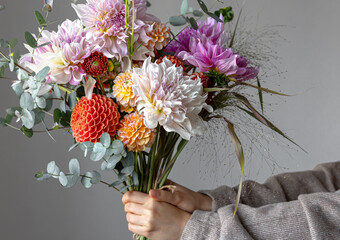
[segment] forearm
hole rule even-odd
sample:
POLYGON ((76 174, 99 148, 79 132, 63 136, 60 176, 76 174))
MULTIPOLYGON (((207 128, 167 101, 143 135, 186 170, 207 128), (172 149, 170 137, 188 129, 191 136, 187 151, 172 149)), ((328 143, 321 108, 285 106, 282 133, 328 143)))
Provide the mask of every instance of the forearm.
MULTIPOLYGON (((269 178, 263 185, 253 181, 245 181, 243 184, 243 189, 241 197, 241 203, 254 207, 258 207, 270 204, 282 202, 293 201, 297 199, 300 194, 306 194, 320 192, 333 192, 340 189, 340 162, 333 163, 328 163, 317 166, 314 170, 310 171, 280 174, 269 178)), ((212 204, 212 210, 215 211, 220 207, 235 203, 237 195, 237 187, 222 186, 214 190, 207 190, 199 191, 211 197, 213 201, 212 204)))
POLYGON ((275 239, 311 239, 315 240, 330 239, 340 239, 340 191, 331 193, 318 193, 303 195, 299 196, 298 200, 287 202, 272 204, 257 208, 250 207, 244 204, 239 205, 236 216, 233 218, 234 205, 229 205, 221 208, 216 212, 195 211, 192 215, 187 224, 182 235, 182 240, 219 239, 264 239, 268 240, 275 239))

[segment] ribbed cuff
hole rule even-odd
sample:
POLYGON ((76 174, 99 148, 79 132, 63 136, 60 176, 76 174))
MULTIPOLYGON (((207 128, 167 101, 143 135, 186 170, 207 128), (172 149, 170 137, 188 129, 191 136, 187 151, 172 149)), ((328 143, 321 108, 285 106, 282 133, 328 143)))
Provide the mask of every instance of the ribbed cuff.
POLYGON ((237 194, 234 189, 226 186, 222 186, 212 190, 200 190, 199 192, 204 194, 208 196, 212 199, 212 209, 211 211, 215 212, 220 208, 227 205, 235 203, 235 202, 237 195, 237 194))
POLYGON ((197 210, 195 211, 194 211, 186 225, 182 234, 181 239, 182 240, 198 240, 217 239, 220 234, 221 226, 221 224, 217 213, 206 211, 197 210))

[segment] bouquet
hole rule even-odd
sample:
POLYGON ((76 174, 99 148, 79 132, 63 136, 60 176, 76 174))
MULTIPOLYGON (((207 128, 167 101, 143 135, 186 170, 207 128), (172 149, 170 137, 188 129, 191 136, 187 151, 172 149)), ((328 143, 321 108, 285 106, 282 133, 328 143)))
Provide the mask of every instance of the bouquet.
MULTIPOLYGON (((209 125, 205 124, 212 119, 219 119, 225 123, 235 148, 236 155, 240 164, 242 177, 245 162, 242 145, 234 128, 234 124, 221 110, 227 107, 245 113, 284 137, 292 141, 257 110, 242 92, 247 88, 256 90, 259 96, 259 104, 263 104, 262 93, 283 94, 262 87, 258 75, 261 66, 256 65, 246 56, 242 56, 233 50, 238 20, 234 32, 229 35, 224 27, 235 17, 231 6, 213 11, 201 0, 197 0, 201 10, 194 10, 188 7, 188 2, 184 0, 181 7, 181 15, 170 18, 168 24, 163 23, 155 16, 146 11, 150 3, 144 0, 89 0, 84 4, 71 4, 79 18, 73 21, 67 19, 59 25, 57 31, 45 30, 49 26, 48 13, 52 10, 53 0, 44 2, 45 17, 39 10, 34 13, 40 26, 38 34, 25 33, 27 53, 21 56, 15 48, 17 42, 16 38, 10 41, 0 40, 0 46, 9 50, 8 54, 1 51, 0 68, 0 77, 4 77, 5 68, 16 73, 18 80, 13 82, 12 88, 20 100, 20 106, 8 108, 6 118, 0 118, 0 126, 7 126, 20 131, 28 137, 32 137, 38 126, 52 138, 51 132, 58 130, 67 131, 74 139, 74 144, 69 150, 79 147, 90 160, 101 164, 101 171, 108 171, 117 176, 115 182, 106 182, 101 176, 100 172, 95 170, 81 173, 78 159, 70 159, 68 172, 61 171, 55 161, 48 163, 46 171, 40 171, 34 176, 39 180, 55 178, 66 188, 74 186, 79 179, 86 189, 95 184, 102 183, 122 193, 133 190, 147 193, 152 189, 163 187, 176 161, 190 139, 205 134, 209 125), (185 26, 176 35, 169 26, 185 26), (54 119, 51 127, 45 118, 50 116, 54 119), (16 126, 12 121, 15 116, 22 126, 16 126)), ((242 191, 240 183, 238 200, 242 191)), ((135 236, 139 239, 146 239, 141 236, 135 236)))

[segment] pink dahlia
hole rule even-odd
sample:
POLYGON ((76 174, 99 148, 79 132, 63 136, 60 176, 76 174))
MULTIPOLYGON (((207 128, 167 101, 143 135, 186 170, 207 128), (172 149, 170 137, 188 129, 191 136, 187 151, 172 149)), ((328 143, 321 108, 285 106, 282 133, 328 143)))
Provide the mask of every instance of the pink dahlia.
MULTIPOLYGON (((128 53, 127 36, 125 18, 125 5, 124 0, 87 0, 87 4, 72 4, 72 5, 83 24, 89 32, 89 35, 94 36, 94 41, 98 43, 100 47, 100 51, 108 58, 114 58, 126 65, 128 61, 128 53)), ((146 14, 146 0, 137 0, 135 3, 135 9, 136 17, 134 29, 134 38, 136 50, 139 45, 136 43, 147 43, 150 39, 146 34, 146 30, 149 26, 143 21, 157 19, 152 17, 152 15, 146 14)), ((146 54, 150 52, 144 45, 134 54, 134 60, 143 60, 146 58, 146 54)))
POLYGON ((94 44, 90 44, 86 37, 87 32, 83 28, 82 24, 79 20, 71 21, 66 19, 58 28, 58 32, 50 32, 46 30, 42 31, 41 37, 38 41, 38 46, 49 42, 50 44, 33 50, 31 47, 26 46, 30 52, 21 58, 21 62, 26 67, 37 73, 46 66, 50 66, 50 71, 48 75, 47 82, 54 82, 58 84, 64 84, 69 83, 73 85, 79 84, 85 74, 80 64, 87 58, 96 47, 94 44))

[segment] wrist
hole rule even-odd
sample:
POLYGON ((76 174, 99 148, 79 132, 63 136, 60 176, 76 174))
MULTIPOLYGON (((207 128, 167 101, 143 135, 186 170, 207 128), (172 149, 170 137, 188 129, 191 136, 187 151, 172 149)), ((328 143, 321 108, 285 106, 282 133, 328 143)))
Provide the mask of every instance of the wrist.
POLYGON ((197 192, 198 195, 197 199, 199 200, 197 201, 198 203, 196 207, 196 209, 206 211, 211 211, 212 209, 212 201, 211 197, 210 197, 207 195, 200 193, 197 192))

